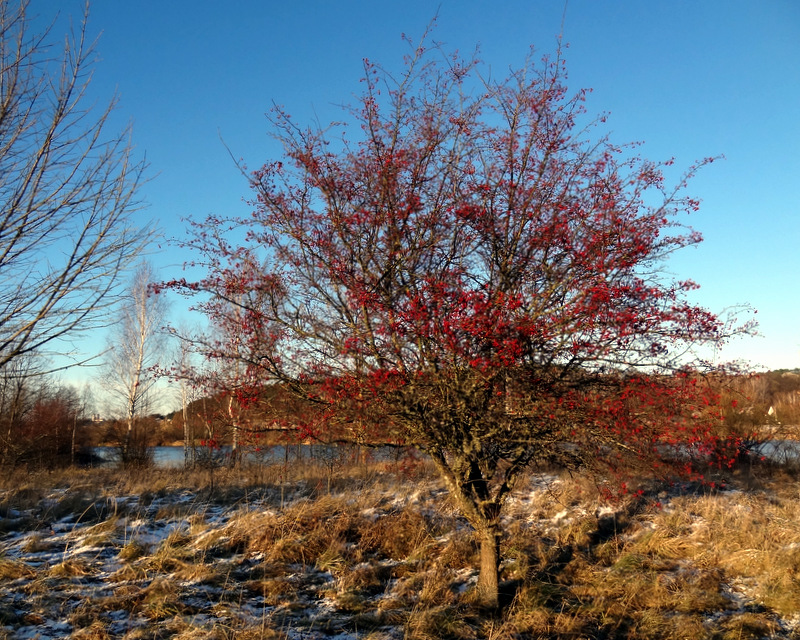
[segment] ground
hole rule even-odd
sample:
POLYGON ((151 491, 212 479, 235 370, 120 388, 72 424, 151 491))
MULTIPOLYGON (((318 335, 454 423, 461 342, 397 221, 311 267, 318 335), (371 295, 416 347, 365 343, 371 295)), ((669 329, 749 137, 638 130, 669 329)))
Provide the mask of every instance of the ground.
POLYGON ((443 487, 424 467, 408 471, 357 468, 341 471, 329 486, 326 475, 308 471, 288 484, 264 467, 212 476, 208 472, 156 471, 122 474, 107 470, 8 475, 0 484, 0 638, 277 638, 294 639, 493 638, 800 638, 800 482, 780 471, 761 479, 732 477, 727 488, 690 485, 661 486, 640 497, 602 504, 587 480, 554 473, 532 473, 507 509, 502 576, 506 601, 502 614, 482 611, 473 602, 478 550, 469 527, 451 506, 443 487))

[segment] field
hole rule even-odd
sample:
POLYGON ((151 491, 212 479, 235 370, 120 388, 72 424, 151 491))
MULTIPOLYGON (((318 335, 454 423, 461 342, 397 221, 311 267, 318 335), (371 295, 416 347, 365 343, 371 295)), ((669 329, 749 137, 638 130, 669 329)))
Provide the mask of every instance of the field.
POLYGON ((598 501, 593 487, 584 479, 553 473, 531 474, 508 506, 502 577, 506 600, 502 615, 480 610, 473 601, 478 551, 467 523, 455 512, 436 477, 423 466, 413 469, 346 467, 330 477, 325 469, 306 468, 289 484, 281 483, 278 470, 262 467, 214 473, 213 482, 208 472, 83 470, 6 474, 0 481, 0 638, 120 638, 275 639, 524 638, 710 638, 722 640, 800 637, 800 481, 780 470, 744 470, 732 475, 723 489, 690 485, 654 487, 643 496, 609 504, 598 501))

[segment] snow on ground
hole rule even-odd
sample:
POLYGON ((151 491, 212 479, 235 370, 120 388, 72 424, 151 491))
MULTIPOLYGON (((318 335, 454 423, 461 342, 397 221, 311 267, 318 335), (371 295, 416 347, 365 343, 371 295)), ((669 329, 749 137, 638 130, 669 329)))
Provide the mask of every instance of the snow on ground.
MULTIPOLYGON (((258 587, 248 585, 259 581, 263 554, 238 550, 225 532, 253 513, 261 519, 276 514, 276 503, 268 498, 226 507, 205 502, 195 493, 186 491, 162 496, 143 504, 135 495, 111 498, 97 518, 95 504, 84 513, 70 513, 52 521, 41 518, 65 497, 55 491, 28 513, 10 508, 0 520, 6 533, 0 537, 0 637, 44 640, 69 637, 80 629, 102 628, 104 635, 90 637, 135 638, 138 632, 155 624, 199 631, 222 627, 237 629, 278 628, 285 638, 348 640, 364 636, 348 628, 351 616, 343 615, 332 596, 336 580, 330 572, 310 566, 295 566, 295 573, 280 576, 279 580, 295 585, 283 603, 257 594, 258 587)), ((406 505, 431 497, 420 490, 366 513, 373 521, 406 505)), ((402 637, 402 629, 388 626, 382 631, 385 639, 402 637)))
MULTIPOLYGON (((410 575, 405 567, 423 554, 452 553, 460 540, 469 538, 468 528, 448 504, 445 491, 435 483, 421 482, 411 491, 388 490, 370 502, 359 503, 358 521, 377 526, 411 507, 427 524, 427 538, 414 552, 416 559, 367 556, 342 570, 346 555, 358 553, 345 545, 315 551, 317 560, 307 561, 302 544, 312 545, 302 531, 284 531, 287 545, 298 540, 300 560, 287 559, 279 567, 274 558, 276 550, 243 544, 240 531, 247 530, 252 540, 279 520, 285 509, 306 505, 310 512, 315 504, 299 494, 287 499, 268 492, 229 504, 205 500, 198 492, 183 490, 156 496, 117 496, 80 503, 72 510, 61 508, 71 498, 62 491, 52 491, 36 506, 7 508, 0 516, 0 639, 102 638, 135 640, 155 635, 180 638, 255 637, 313 640, 398 639, 406 636, 405 620, 428 580, 410 575), (232 635, 210 635, 221 628, 232 635)), ((515 523, 539 536, 556 538, 576 522, 617 518, 614 508, 563 495, 558 476, 537 475, 508 502, 505 525, 515 523)), ((726 611, 710 614, 708 623, 752 608, 753 585, 743 578, 724 584, 721 593, 729 604, 726 611)), ((477 583, 477 571, 469 564, 449 568, 448 590, 460 597, 477 583)), ((646 517, 619 538, 632 541, 652 534, 658 525, 646 517)), ((780 621, 786 639, 800 627, 799 617, 780 621)), ((689 569, 679 562, 672 573, 665 571, 659 579, 670 581, 689 569)), ((696 519, 688 529, 696 531, 707 524, 696 519)), ((662 513, 669 514, 672 507, 667 500, 662 513)), ((313 518, 301 526, 315 527, 313 518)), ((333 519, 321 528, 336 526, 333 519)))

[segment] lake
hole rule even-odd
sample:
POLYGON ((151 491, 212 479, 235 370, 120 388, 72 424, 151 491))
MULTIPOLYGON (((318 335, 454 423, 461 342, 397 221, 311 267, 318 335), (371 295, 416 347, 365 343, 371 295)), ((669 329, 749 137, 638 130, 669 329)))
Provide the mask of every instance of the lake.
MULTIPOLYGON (((281 445, 263 447, 258 450, 247 448, 242 450, 242 458, 245 463, 266 465, 283 463, 287 460, 293 462, 304 461, 335 465, 354 460, 358 457, 358 448, 354 446, 334 446, 319 444, 300 444, 287 447, 281 445)), ((765 442, 753 448, 754 456, 763 456, 768 460, 777 464, 800 465, 800 441, 790 440, 774 440, 765 442)), ((154 448, 154 465, 160 468, 176 468, 184 465, 184 446, 161 446, 154 448)), ((376 449, 361 448, 361 456, 368 455, 372 461, 391 461, 402 457, 403 450, 393 447, 381 447, 376 449)), ((103 460, 103 464, 112 464, 116 459, 116 452, 114 447, 97 447, 92 451, 103 460)), ((223 447, 214 453, 216 463, 223 464, 230 453, 230 447, 223 447)), ((198 446, 197 451, 200 456, 208 456, 208 450, 198 446)))
MULTIPOLYGON (((356 460, 359 456, 369 456, 370 461, 389 461, 402 456, 403 450, 395 447, 361 448, 344 445, 300 444, 287 446, 281 445, 262 447, 257 450, 250 448, 242 448, 242 459, 244 463, 265 465, 304 461, 334 465, 356 460)), ((185 455, 183 446, 160 446, 154 448, 153 463, 160 468, 175 468, 184 466, 185 455)), ((104 461, 97 464, 113 464, 117 459, 117 451, 115 447, 95 447, 92 452, 104 461)), ((230 455, 231 447, 225 446, 213 452, 215 462, 223 464, 230 455)), ((208 458, 209 450, 204 447, 197 447, 198 458, 208 458)))

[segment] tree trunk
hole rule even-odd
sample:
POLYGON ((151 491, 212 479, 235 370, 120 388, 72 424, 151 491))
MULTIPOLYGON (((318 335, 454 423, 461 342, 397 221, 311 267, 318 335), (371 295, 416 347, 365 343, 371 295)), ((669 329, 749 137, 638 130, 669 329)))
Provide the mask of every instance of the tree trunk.
POLYGON ((480 570, 477 589, 479 603, 486 608, 495 609, 499 608, 499 575, 500 553, 500 532, 498 526, 490 526, 478 532, 480 543, 480 570))
POLYGON ((133 429, 134 415, 129 409, 127 420, 127 425, 122 450, 122 459, 123 463, 127 463, 131 461, 131 453, 133 429))
POLYGON ((74 466, 75 462, 75 449, 76 441, 77 419, 77 412, 73 418, 73 425, 71 434, 70 455, 70 465, 74 466))
POLYGON ((182 411, 183 425, 184 447, 184 467, 187 468, 193 467, 195 462, 193 452, 193 435, 188 418, 187 396, 185 383, 181 386, 182 398, 182 411))
POLYGON ((229 396, 228 409, 228 413, 232 429, 231 449, 229 463, 230 468, 234 468, 238 465, 239 451, 239 419, 241 408, 237 405, 236 411, 233 409, 234 395, 229 396))
POLYGON ((230 467, 233 468, 237 467, 239 463, 240 452, 239 449, 239 427, 237 421, 233 426, 232 442, 231 446, 230 467))

